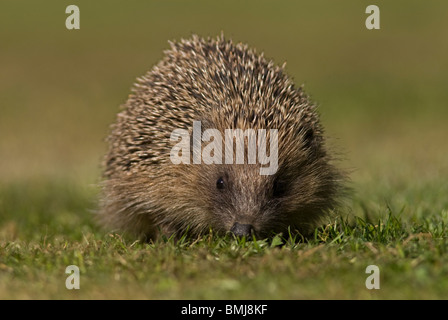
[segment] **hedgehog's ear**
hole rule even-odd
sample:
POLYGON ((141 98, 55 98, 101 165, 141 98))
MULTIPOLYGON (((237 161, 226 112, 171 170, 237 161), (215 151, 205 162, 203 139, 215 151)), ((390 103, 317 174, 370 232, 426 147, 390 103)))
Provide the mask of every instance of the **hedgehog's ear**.
POLYGON ((315 136, 314 131, 312 128, 308 128, 308 129, 301 130, 302 132, 303 141, 303 145, 305 149, 311 149, 313 145, 315 140, 315 136))

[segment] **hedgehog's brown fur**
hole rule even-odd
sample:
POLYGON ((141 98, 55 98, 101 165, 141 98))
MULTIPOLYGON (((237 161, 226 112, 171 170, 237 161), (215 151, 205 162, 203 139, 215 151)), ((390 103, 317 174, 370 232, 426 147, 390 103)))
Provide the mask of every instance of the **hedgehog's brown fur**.
POLYGON ((105 168, 100 216, 105 225, 116 230, 126 231, 151 240, 161 234, 183 233, 188 230, 189 234, 198 235, 211 230, 220 233, 230 231, 234 223, 251 224, 257 236, 266 236, 273 232, 285 232, 290 228, 305 233, 311 231, 325 214, 336 206, 343 175, 331 164, 332 160, 325 149, 323 136, 315 106, 301 88, 296 88, 283 70, 245 45, 225 40, 222 36, 217 39, 203 39, 193 35, 192 39, 171 43, 171 49, 166 51, 163 59, 149 72, 139 79, 112 129, 108 140, 110 148, 105 158, 105 168), (174 143, 169 140, 173 129, 191 129, 194 120, 202 120, 202 129, 215 128, 223 132, 226 128, 278 129, 278 171, 272 176, 259 175, 259 165, 245 164, 222 165, 190 164, 173 165, 170 160, 170 151, 174 143), (217 190, 216 182, 222 176, 226 184, 224 190, 217 190))

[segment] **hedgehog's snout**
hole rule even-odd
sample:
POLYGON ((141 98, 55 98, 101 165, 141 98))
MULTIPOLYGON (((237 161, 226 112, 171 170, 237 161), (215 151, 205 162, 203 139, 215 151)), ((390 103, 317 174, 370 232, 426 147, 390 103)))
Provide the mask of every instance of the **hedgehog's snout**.
POLYGON ((253 235, 255 234, 255 230, 253 226, 250 224, 241 224, 237 222, 235 222, 231 228, 230 231, 231 232, 236 236, 239 237, 244 237, 249 238, 253 235))

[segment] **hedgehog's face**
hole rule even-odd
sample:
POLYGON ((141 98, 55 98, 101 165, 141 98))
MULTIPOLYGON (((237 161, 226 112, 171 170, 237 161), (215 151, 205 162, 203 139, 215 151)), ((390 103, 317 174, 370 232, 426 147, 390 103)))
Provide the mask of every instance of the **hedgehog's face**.
POLYGON ((277 169, 272 175, 261 175, 260 168, 266 165, 256 164, 214 164, 189 167, 189 172, 193 172, 200 188, 192 191, 200 197, 199 205, 193 204, 194 208, 205 206, 203 215, 197 215, 199 228, 210 227, 219 233, 230 232, 238 236, 250 236, 265 237, 280 232, 287 233, 289 229, 304 234, 308 233, 325 212, 334 205, 338 174, 329 162, 321 146, 320 138, 313 134, 312 130, 298 130, 297 136, 293 137, 288 131, 283 130, 284 136, 279 136, 278 161, 277 169))
POLYGON ((209 170, 209 176, 206 182, 208 186, 212 191, 210 201, 213 229, 223 232, 230 232, 238 236, 266 236, 273 232, 283 230, 279 227, 285 227, 284 219, 280 216, 281 198, 285 195, 287 191, 278 176, 264 176, 260 174, 258 165, 244 165, 223 165, 218 167, 214 170, 209 170))
POLYGON ((309 228, 319 220, 324 212, 333 206, 334 190, 335 186, 333 169, 325 159, 317 159, 313 161, 299 163, 296 158, 294 167, 280 167, 274 175, 260 175, 259 165, 224 165, 218 166, 213 170, 208 170, 208 178, 204 181, 211 192, 210 204, 212 219, 210 219, 213 229, 223 232, 231 232, 238 236, 250 236, 254 234, 258 237, 264 237, 280 232, 287 233, 289 229, 303 233, 309 232, 309 228))

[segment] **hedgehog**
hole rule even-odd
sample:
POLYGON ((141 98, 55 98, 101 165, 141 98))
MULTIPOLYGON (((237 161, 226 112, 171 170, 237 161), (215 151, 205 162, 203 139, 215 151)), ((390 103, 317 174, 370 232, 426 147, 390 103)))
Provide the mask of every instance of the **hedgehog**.
MULTIPOLYGON (((202 38, 194 34, 191 38, 171 42, 161 61, 143 76, 137 79, 127 100, 120 110, 107 138, 109 148, 105 156, 99 216, 101 222, 106 228, 148 240, 178 235, 200 236, 210 232, 224 235, 229 233, 239 237, 268 237, 278 233, 297 232, 303 235, 310 233, 338 206, 344 179, 343 173, 333 164, 335 159, 327 149, 316 106, 304 91, 303 86, 296 87, 285 71, 285 64, 279 66, 245 44, 225 39, 223 35, 213 38, 202 38), (201 123, 200 134, 212 129, 221 134, 213 139, 225 139, 226 130, 269 130, 266 141, 273 138, 270 130, 275 130, 277 145, 265 151, 277 152, 276 170, 268 174, 260 174, 264 158, 255 163, 245 160, 241 163, 192 161, 195 139, 187 140, 181 153, 186 162, 174 163, 171 154, 179 140, 173 139, 173 132, 180 130, 192 135, 195 121, 201 123)), ((222 156, 215 150, 218 160, 236 147, 237 136, 232 144, 226 144, 222 156)), ((245 154, 249 152, 247 143, 243 146, 245 154)), ((250 136, 243 136, 241 140, 248 142, 250 136)))

